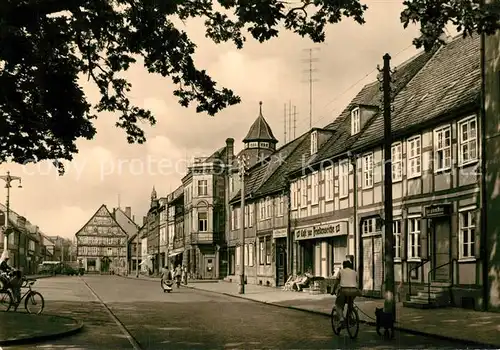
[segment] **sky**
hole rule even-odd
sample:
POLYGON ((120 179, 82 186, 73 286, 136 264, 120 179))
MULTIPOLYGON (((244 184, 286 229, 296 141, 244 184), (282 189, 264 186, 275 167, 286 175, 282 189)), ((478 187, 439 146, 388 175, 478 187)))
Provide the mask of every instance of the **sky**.
MULTIPOLYGON (((195 157, 208 156, 225 145, 226 138, 234 138, 236 151, 242 148, 242 140, 258 114, 259 100, 263 102, 263 114, 281 145, 284 141, 284 105, 290 103, 297 111, 295 137, 309 130, 309 74, 308 49, 313 48, 314 65, 313 104, 313 126, 323 127, 334 119, 364 85, 376 79, 376 67, 383 64, 382 57, 387 51, 392 57, 392 66, 400 64, 417 53, 411 42, 418 33, 416 26, 404 30, 399 20, 402 1, 367 1, 369 8, 365 17, 367 23, 361 26, 350 19, 328 27, 326 43, 315 44, 292 33, 284 33, 264 45, 249 39, 242 50, 238 50, 231 44, 217 45, 205 38, 202 23, 198 21, 188 22, 185 29, 197 45, 196 61, 199 68, 204 68, 221 85, 232 89, 243 99, 240 104, 226 109, 213 117, 196 113, 195 107, 183 108, 172 95, 173 86, 169 79, 147 73, 140 63, 133 66, 126 75, 133 86, 130 96, 133 103, 150 109, 158 121, 154 127, 144 125, 148 141, 142 145, 127 143, 124 131, 113 126, 119 116, 111 114, 101 114, 96 122, 97 134, 93 140, 78 141, 79 152, 67 167, 65 176, 60 177, 49 161, 27 166, 15 164, 0 164, 0 175, 8 170, 14 175, 21 177, 23 188, 12 187, 11 192, 11 208, 47 234, 71 238, 104 203, 110 208, 130 206, 138 225, 149 208, 151 191, 154 185, 160 198, 181 186, 181 179, 186 173, 186 165, 195 157)), ((91 101, 96 101, 99 93, 94 86, 82 79, 85 92, 91 101)), ((5 193, 1 193, 0 200, 4 204, 5 193)))

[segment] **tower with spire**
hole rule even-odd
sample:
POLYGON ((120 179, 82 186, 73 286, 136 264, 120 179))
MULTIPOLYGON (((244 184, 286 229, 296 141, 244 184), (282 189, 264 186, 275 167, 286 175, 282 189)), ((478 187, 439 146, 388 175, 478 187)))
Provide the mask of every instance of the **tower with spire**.
POLYGON ((153 186, 151 194, 151 201, 150 206, 152 207, 156 205, 157 203, 157 193, 155 189, 155 186, 153 186))
POLYGON ((266 121, 262 113, 262 102, 259 102, 259 115, 251 126, 246 136, 243 140, 244 148, 239 154, 242 155, 247 156, 249 160, 248 164, 251 166, 264 159, 275 151, 278 141, 274 136, 270 126, 266 121))

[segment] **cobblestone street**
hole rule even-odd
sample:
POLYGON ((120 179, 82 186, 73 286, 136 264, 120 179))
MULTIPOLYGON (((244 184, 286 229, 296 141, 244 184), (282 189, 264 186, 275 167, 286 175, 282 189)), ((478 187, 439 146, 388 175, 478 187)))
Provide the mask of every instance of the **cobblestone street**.
POLYGON ((377 335, 374 327, 361 324, 358 340, 350 340, 345 333, 339 337, 333 335, 328 317, 295 310, 291 310, 188 288, 175 289, 171 294, 164 294, 157 284, 141 279, 137 280, 111 276, 87 276, 83 277, 60 277, 38 280, 37 289, 46 297, 46 313, 75 317, 84 321, 84 329, 80 333, 54 341, 34 345, 10 346, 3 349, 63 348, 68 349, 218 349, 291 349, 357 348, 362 349, 385 348, 465 348, 460 342, 445 341, 398 332, 394 340, 384 340, 377 335))

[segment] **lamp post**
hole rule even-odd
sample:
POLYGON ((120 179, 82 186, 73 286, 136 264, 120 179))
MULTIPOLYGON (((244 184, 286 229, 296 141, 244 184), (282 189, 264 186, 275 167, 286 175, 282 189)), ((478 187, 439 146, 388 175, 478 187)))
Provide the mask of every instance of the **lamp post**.
POLYGON ((9 224, 10 198, 10 192, 11 184, 14 180, 19 182, 18 188, 22 188, 22 181, 21 177, 9 175, 11 174, 8 170, 6 175, 4 175, 0 176, 0 179, 4 180, 6 184, 5 187, 7 190, 6 203, 5 226, 5 230, 3 234, 4 250, 4 251, 8 251, 8 238, 9 232, 8 230, 9 224))
POLYGON ((240 220, 241 226, 240 265, 240 282, 238 294, 245 294, 245 268, 244 264, 245 260, 245 177, 249 159, 246 155, 242 155, 238 160, 239 164, 239 170, 241 181, 241 218, 240 220))

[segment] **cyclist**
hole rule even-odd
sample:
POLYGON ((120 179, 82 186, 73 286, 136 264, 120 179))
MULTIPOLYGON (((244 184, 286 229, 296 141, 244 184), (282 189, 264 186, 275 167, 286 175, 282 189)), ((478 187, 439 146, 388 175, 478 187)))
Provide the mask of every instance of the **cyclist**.
MULTIPOLYGON (((343 313, 347 298, 351 297, 353 301, 356 296, 360 295, 358 287, 358 279, 357 272, 353 268, 352 264, 349 260, 343 261, 343 268, 337 271, 334 277, 334 284, 332 292, 332 296, 337 290, 337 297, 335 303, 336 313, 337 317, 342 318, 337 320, 338 321, 343 321, 344 318, 343 313)), ((342 324, 341 322, 337 324, 342 324)))
POLYGON ((7 285, 6 287, 11 289, 13 293, 14 301, 16 304, 20 302, 21 296, 21 286, 22 282, 21 277, 21 272, 8 265, 9 256, 8 251, 3 251, 0 260, 0 272, 4 274, 7 285))

